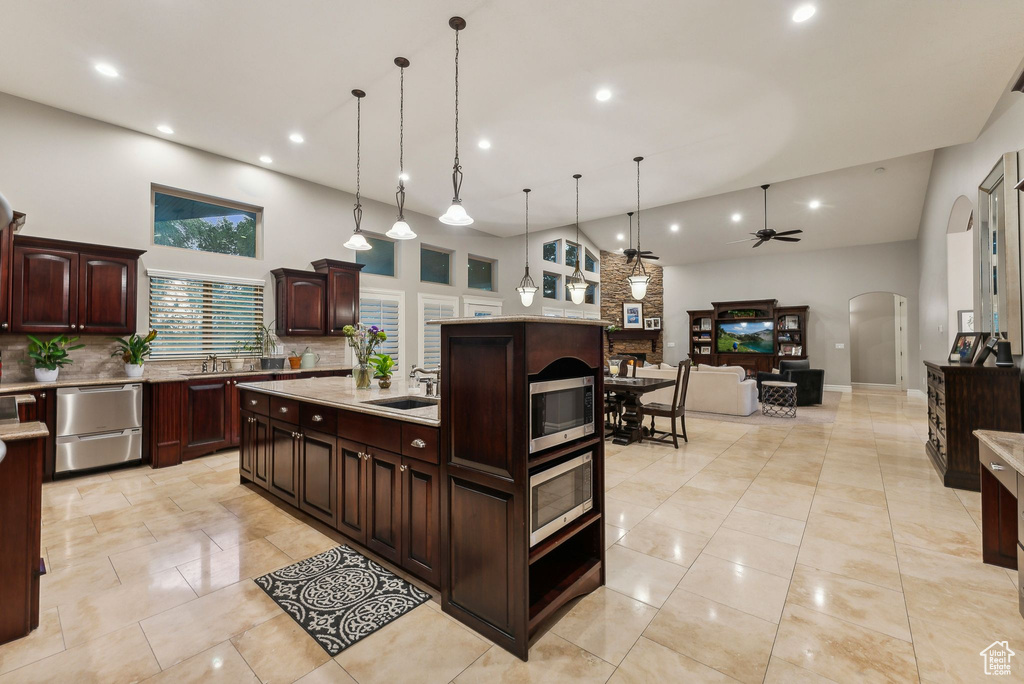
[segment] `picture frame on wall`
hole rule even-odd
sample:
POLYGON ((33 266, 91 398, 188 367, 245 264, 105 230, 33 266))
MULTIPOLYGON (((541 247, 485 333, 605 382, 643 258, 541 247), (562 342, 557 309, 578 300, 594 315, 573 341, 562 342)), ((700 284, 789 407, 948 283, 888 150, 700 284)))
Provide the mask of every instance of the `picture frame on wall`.
POLYGON ((644 318, 644 330, 661 330, 661 321, 660 317, 652 317, 650 318, 644 318))
POLYGON ((623 302, 623 329, 644 329, 643 308, 643 304, 639 302, 623 302))
POLYGON ((958 332, 949 355, 949 361, 967 364, 972 364, 983 343, 983 334, 972 332, 958 332))
POLYGON ((975 332, 974 327, 974 311, 973 310, 958 310, 957 314, 958 326, 958 332, 966 332, 971 333, 975 332))

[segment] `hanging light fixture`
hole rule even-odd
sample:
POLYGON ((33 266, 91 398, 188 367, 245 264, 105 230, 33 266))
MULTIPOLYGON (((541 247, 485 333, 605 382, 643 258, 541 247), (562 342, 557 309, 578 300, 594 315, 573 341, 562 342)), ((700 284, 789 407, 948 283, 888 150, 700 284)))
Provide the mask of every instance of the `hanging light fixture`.
POLYGON ((636 260, 630 275, 627 279, 630 286, 632 297, 637 300, 641 300, 645 297, 651 277, 647 272, 643 262, 641 242, 640 186, 640 163, 644 157, 635 157, 633 161, 637 163, 637 235, 636 260))
POLYGON ((356 203, 353 211, 355 226, 354 232, 344 246, 349 249, 360 251, 371 250, 372 246, 367 242, 361 231, 362 209, 360 199, 361 130, 361 99, 366 96, 364 91, 356 89, 352 91, 352 95, 357 98, 357 180, 356 203))
POLYGON ((572 177, 576 180, 576 259, 575 268, 567 283, 567 287, 569 291, 572 302, 578 305, 584 303, 586 291, 589 286, 581 269, 581 257, 582 247, 579 238, 579 180, 582 174, 576 174, 572 177))
POLYGON ((459 156, 459 79, 458 63, 459 59, 459 32, 467 26, 464 19, 460 17, 452 17, 449 21, 449 26, 455 30, 455 152, 452 179, 453 183, 454 197, 451 205, 445 213, 438 219, 444 224, 458 226, 466 226, 472 224, 473 220, 462 206, 460 192, 463 176, 459 156))
POLYGON ((528 307, 532 304, 537 287, 530 274, 529 269, 529 193, 532 191, 528 188, 523 190, 526 200, 526 250, 525 273, 517 289, 524 307, 528 307))
POLYGON ((404 71, 410 64, 409 60, 403 57, 396 57, 394 62, 400 69, 400 169, 398 189, 396 195, 396 201, 398 209, 398 213, 396 221, 386 235, 394 240, 409 240, 417 237, 416 233, 409 226, 404 217, 405 190, 404 183, 405 179, 404 168, 404 71))

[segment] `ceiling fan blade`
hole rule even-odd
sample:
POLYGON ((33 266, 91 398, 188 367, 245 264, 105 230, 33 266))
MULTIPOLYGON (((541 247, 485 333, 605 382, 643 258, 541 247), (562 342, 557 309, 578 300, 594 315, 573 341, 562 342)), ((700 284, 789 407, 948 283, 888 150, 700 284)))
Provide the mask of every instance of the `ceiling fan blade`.
POLYGON ((752 248, 756 248, 762 245, 769 240, 764 239, 761 239, 753 245, 752 248))
POLYGON ((643 257, 646 260, 659 260, 660 258, 659 256, 651 254, 649 254, 643 257))
POLYGON ((779 232, 776 233, 776 236, 784 236, 802 233, 803 232, 800 228, 795 230, 791 230, 779 232))
POLYGON ((757 239, 759 238, 744 238, 746 239, 737 240, 725 243, 726 244, 728 245, 741 243, 758 240, 757 239))
POLYGON ((779 241, 788 242, 797 242, 801 241, 801 238, 787 237, 780 237, 776 236, 774 239, 779 241))

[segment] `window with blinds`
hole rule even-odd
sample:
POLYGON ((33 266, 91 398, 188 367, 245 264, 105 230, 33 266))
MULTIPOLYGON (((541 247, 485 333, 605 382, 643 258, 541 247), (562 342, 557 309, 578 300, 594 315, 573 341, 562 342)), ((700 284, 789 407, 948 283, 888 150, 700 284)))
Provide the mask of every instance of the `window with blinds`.
POLYGON ((425 367, 439 366, 441 359, 441 330, 439 325, 428 325, 426 321, 441 319, 456 318, 458 309, 458 298, 437 297, 421 296, 420 301, 420 314, 422 343, 421 364, 425 367))
POLYGON ((390 355, 397 367, 400 362, 401 336, 401 298, 398 294, 368 293, 364 292, 360 297, 359 310, 359 322, 368 326, 376 326, 384 331, 387 335, 387 339, 379 348, 379 353, 390 355))
POLYGON ((210 354, 227 355, 234 353, 239 345, 251 341, 256 328, 263 324, 264 302, 264 282, 255 280, 227 279, 191 274, 180 274, 150 270, 150 328, 159 332, 152 344, 152 359, 175 359, 204 358, 210 354))

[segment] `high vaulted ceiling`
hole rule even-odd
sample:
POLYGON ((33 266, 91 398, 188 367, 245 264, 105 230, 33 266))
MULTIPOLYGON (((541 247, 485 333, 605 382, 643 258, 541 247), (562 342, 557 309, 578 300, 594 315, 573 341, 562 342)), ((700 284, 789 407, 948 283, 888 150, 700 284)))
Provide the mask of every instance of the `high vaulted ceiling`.
POLYGON ((583 220, 622 215, 635 201, 633 156, 644 155, 644 207, 655 207, 908 155, 974 139, 1023 58, 1024 3, 1019 0, 559 0, 417 0, 375 0, 368 2, 249 0, 0 0, 4 37, 0 44, 0 90, 157 136, 157 124, 172 125, 176 142, 256 164, 260 155, 273 156, 272 169, 350 191, 355 189, 355 106, 350 89, 363 88, 362 192, 381 201, 393 201, 398 151, 398 71, 392 59, 403 55, 413 62, 406 75, 406 167, 409 175, 407 207, 436 217, 451 199, 454 36, 446 21, 455 13, 466 17, 461 60, 463 197, 479 228, 498 235, 522 233, 522 187, 531 186, 532 225, 545 228, 573 220, 572 173, 582 173, 580 212, 583 220), (816 4, 817 14, 802 24, 790 20, 795 7, 805 1, 816 4), (93 69, 101 61, 115 65, 122 77, 108 80, 93 69), (594 99, 599 87, 613 92, 607 103, 594 99), (293 130, 306 136, 304 145, 288 142, 293 130), (488 151, 476 147, 483 136, 493 143, 488 151))

